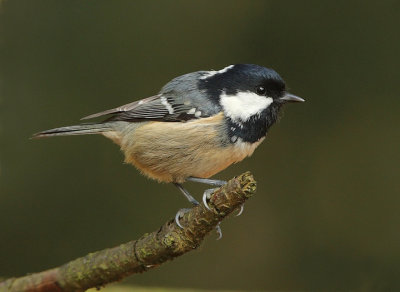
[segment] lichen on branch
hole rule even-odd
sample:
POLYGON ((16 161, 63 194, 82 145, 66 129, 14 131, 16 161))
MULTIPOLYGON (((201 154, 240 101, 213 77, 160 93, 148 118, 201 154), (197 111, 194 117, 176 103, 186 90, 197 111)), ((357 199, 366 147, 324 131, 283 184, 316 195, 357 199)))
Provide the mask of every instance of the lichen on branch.
POLYGON ((116 247, 95 252, 74 260, 56 268, 18 278, 12 278, 0 283, 0 292, 75 292, 84 291, 93 287, 101 287, 109 283, 120 280, 132 274, 145 272, 198 247, 209 232, 213 230, 225 217, 238 208, 255 193, 256 183, 250 171, 232 179, 225 185, 217 189, 212 193, 209 204, 211 211, 201 205, 194 207, 184 215, 180 222, 186 228, 180 229, 172 219, 167 222, 156 231, 145 234, 138 239, 120 245, 116 247))

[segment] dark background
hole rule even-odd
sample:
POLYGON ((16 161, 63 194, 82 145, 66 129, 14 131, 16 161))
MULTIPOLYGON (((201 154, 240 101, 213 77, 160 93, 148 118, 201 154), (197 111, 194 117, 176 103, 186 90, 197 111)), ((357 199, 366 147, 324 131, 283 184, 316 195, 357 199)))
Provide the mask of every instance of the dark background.
MULTIPOLYGON (((272 128, 267 139, 251 158, 220 173, 216 177, 226 179, 250 169, 258 181, 258 194, 247 203, 244 215, 223 222, 224 239, 215 242, 215 235, 208 238, 200 249, 152 271, 126 280, 137 285, 222 289, 265 290, 393 290, 399 288, 400 260, 399 91, 400 1, 83 1, 5 1, 1 2, 0 181, 0 276, 15 276, 50 268, 90 252, 119 244, 156 229, 188 203, 172 185, 161 185, 142 176, 132 166, 122 164, 123 157, 116 146, 100 136, 64 137, 41 140, 28 140, 33 133, 50 128, 78 123, 83 116, 152 95, 173 77, 197 70, 220 69, 232 63, 253 63, 273 68, 283 76, 292 92, 306 99, 306 103, 287 106, 280 122, 272 128)), ((204 185, 187 184, 197 198, 201 197, 204 185)))

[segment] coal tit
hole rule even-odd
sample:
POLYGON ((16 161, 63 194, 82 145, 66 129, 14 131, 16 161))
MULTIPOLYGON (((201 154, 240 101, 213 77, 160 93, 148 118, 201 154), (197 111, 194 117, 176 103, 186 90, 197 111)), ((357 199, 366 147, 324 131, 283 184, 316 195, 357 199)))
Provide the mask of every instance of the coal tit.
MULTIPOLYGON (((287 92, 284 80, 273 70, 253 64, 237 64, 228 66, 218 71, 199 71, 180 76, 167 83, 157 95, 82 118, 87 119, 108 116, 104 121, 52 129, 35 134, 36 138, 67 135, 100 134, 112 140, 120 146, 125 155, 125 161, 137 167, 143 174, 160 182, 174 183, 193 204, 199 204, 182 185, 185 181, 203 182, 212 185, 223 185, 224 181, 210 179, 208 178, 251 155, 259 144, 264 140, 269 129, 277 120, 279 111, 284 104, 290 102, 303 102, 303 99, 287 92)), ((203 200, 207 208, 207 192, 204 193, 203 200)), ((179 226, 178 214, 176 220, 179 226)))

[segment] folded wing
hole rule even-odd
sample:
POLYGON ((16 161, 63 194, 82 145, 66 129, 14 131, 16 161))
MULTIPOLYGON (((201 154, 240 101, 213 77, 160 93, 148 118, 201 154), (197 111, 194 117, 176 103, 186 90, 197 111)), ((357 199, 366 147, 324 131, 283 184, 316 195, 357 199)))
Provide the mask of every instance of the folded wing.
POLYGON ((196 110, 193 106, 189 106, 182 103, 177 103, 175 100, 166 98, 162 95, 156 95, 108 110, 93 114, 82 118, 82 120, 90 119, 110 115, 110 117, 105 121, 132 121, 149 120, 172 121, 185 121, 199 118, 199 116, 195 114, 196 110))

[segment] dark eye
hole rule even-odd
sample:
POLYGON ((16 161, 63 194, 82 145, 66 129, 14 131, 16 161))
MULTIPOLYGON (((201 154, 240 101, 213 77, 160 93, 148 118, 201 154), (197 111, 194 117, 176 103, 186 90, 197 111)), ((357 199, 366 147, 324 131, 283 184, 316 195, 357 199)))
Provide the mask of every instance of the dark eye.
POLYGON ((266 91, 265 87, 261 86, 257 86, 256 91, 257 94, 260 95, 265 95, 266 91))

